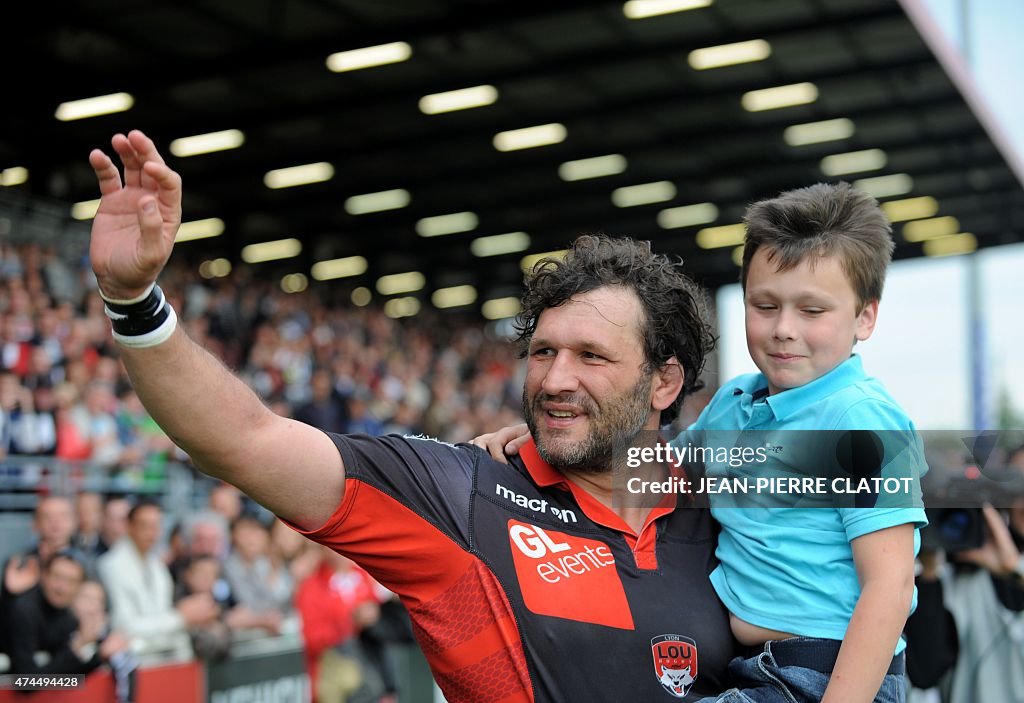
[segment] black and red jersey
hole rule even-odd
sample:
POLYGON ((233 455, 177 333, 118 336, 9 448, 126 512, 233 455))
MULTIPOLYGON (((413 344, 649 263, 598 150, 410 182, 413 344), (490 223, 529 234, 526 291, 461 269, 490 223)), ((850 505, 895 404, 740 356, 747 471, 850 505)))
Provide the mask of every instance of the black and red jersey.
POLYGON ((531 442, 509 466, 495 462, 481 449, 417 438, 331 435, 343 458, 346 474, 345 498, 325 526, 305 535, 350 557, 401 597, 411 616, 416 636, 449 703, 562 703, 578 701, 650 702, 695 699, 723 691, 726 666, 735 649, 727 615, 707 577, 713 568, 716 529, 707 509, 675 509, 674 496, 653 510, 638 535, 620 517, 544 462, 531 442))

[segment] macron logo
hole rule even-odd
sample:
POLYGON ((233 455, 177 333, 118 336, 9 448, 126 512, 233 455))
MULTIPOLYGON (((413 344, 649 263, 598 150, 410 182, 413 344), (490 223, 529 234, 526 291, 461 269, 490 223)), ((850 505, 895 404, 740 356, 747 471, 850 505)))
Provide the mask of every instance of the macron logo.
POLYGON ((503 486, 500 484, 496 484, 496 495, 521 507, 540 513, 549 513, 566 523, 577 523, 578 521, 574 511, 566 509, 560 509, 550 505, 546 500, 538 498, 529 498, 503 486))

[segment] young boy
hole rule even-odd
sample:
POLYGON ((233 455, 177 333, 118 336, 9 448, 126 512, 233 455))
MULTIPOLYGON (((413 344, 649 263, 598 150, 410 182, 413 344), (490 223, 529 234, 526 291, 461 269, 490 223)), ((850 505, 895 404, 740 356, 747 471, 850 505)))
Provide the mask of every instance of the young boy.
MULTIPOLYGON (((725 508, 711 495, 712 512, 723 526, 716 555, 721 560, 710 579, 730 613, 733 633, 751 656, 734 660, 729 668, 739 687, 721 695, 717 701, 904 701, 901 631, 914 603, 914 557, 919 544, 917 529, 927 523, 922 509, 905 500, 896 507, 854 508, 725 508)), ((852 347, 872 334, 893 245, 888 222, 873 198, 842 183, 817 185, 788 192, 748 207, 741 277, 744 294, 747 347, 760 373, 741 376, 722 385, 695 423, 675 443, 716 436, 715 431, 749 432, 867 430, 908 437, 900 468, 919 475, 925 470, 910 420, 877 380, 867 376, 852 347)), ((810 435, 792 432, 787 436, 795 442, 810 435)))

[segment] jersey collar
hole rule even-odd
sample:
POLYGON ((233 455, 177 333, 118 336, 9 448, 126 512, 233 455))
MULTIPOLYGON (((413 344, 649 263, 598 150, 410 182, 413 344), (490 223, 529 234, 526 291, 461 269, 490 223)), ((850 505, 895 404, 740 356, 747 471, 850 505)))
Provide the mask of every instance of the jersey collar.
MULTIPOLYGON (((534 440, 530 439, 518 452, 532 480, 540 487, 557 487, 571 492, 577 503, 590 520, 605 527, 632 535, 637 533, 614 511, 595 498, 586 490, 569 480, 559 471, 550 465, 540 456, 534 440)), ((672 512, 676 506, 676 494, 665 494, 657 506, 651 509, 641 532, 645 532, 657 519, 672 512)))

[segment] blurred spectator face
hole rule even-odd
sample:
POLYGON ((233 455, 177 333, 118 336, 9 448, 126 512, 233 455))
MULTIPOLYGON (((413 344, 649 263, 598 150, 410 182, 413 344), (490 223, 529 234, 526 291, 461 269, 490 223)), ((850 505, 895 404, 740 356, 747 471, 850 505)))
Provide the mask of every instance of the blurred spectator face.
POLYGON ((30 373, 42 376, 48 374, 52 368, 51 360, 45 348, 37 346, 33 348, 30 360, 30 373))
POLYGON ((217 557, 224 552, 224 537, 220 526, 209 522, 199 522, 192 527, 191 540, 189 547, 190 554, 194 556, 201 555, 217 557))
POLYGON ((71 501, 65 497, 51 496, 42 499, 38 504, 35 515, 34 527, 39 536, 40 542, 54 549, 63 548, 69 544, 75 529, 75 521, 71 501))
POLYGON ((192 559, 183 576, 185 584, 191 593, 213 593, 214 588, 220 576, 220 567, 218 561, 210 556, 203 556, 192 559))
POLYGON ((102 534, 104 542, 108 545, 112 545, 123 537, 127 532, 128 514, 130 510, 130 505, 126 499, 120 498, 111 498, 106 501, 103 509, 102 534))
MULTIPOLYGON (((81 349, 77 349, 73 352, 65 354, 69 360, 66 366, 65 375, 67 381, 73 384, 77 389, 81 390, 85 388, 92 378, 89 368, 82 359, 86 345, 82 342, 81 349)), ((74 338, 70 336, 66 339, 72 340, 74 338)))
POLYGON ((233 486, 226 484, 222 484, 212 488, 209 499, 209 505, 211 509, 225 516, 230 523, 236 520, 242 512, 242 501, 241 492, 233 486))
POLYGON ((120 374, 120 368, 117 360, 109 357, 102 357, 97 361, 94 373, 94 379, 111 385, 115 384, 120 374))
POLYGON ((109 388, 105 384, 99 383, 94 383, 89 386, 85 396, 85 405, 91 414, 96 415, 109 413, 113 405, 114 397, 109 388))
POLYGON ((269 535, 266 529, 256 520, 249 518, 241 518, 233 525, 232 536, 235 549, 243 558, 250 561, 266 554, 269 544, 269 535))
POLYGON ((322 403, 326 401, 331 397, 332 385, 330 374, 326 371, 320 370, 314 373, 311 382, 312 397, 314 402, 322 403))
POLYGON ((104 618, 106 613, 106 598, 103 585, 96 581, 85 581, 79 587, 72 603, 73 612, 80 621, 93 618, 104 618))
POLYGON ((52 412, 56 406, 56 398, 53 389, 45 386, 39 386, 34 391, 34 401, 37 412, 52 412))
POLYGON ((162 512, 159 507, 152 505, 147 505, 135 510, 134 514, 128 521, 128 535, 135 545, 140 554, 146 554, 155 546, 161 535, 162 512))
POLYGON ((80 563, 69 557, 59 556, 50 561, 42 574, 40 583, 45 599, 55 608, 70 608, 84 577, 84 568, 80 563))
POLYGON ((103 520, 103 503, 100 495, 96 493, 83 492, 76 495, 75 504, 78 528, 82 534, 91 535, 99 533, 103 520))
POLYGON ((54 391, 54 398, 58 407, 64 409, 70 409, 77 403, 78 397, 78 392, 76 386, 70 382, 63 382, 54 391))

